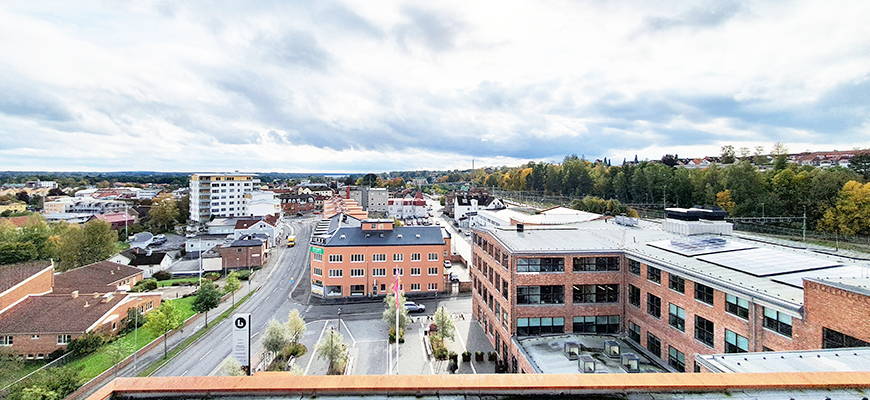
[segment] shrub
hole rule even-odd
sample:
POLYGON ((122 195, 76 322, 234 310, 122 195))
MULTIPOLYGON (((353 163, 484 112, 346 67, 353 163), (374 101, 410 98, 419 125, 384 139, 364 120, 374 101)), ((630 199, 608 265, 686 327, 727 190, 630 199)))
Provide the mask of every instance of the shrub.
POLYGON ((288 359, 291 357, 300 357, 307 353, 307 347, 300 343, 290 343, 281 350, 278 357, 283 357, 284 359, 288 359))
POLYGON ((158 284, 156 279, 151 278, 145 279, 136 284, 132 289, 133 291, 137 292, 141 292, 145 291, 154 290, 158 288, 158 284))
POLYGON ((170 272, 166 271, 159 271, 153 274, 152 273, 152 278, 156 279, 158 281, 162 281, 167 280, 172 278, 172 274, 170 272))
MULTIPOLYGON (((391 326, 389 334, 389 343, 395 343, 395 328, 391 326)), ((403 343, 405 342, 404 335, 404 329, 400 327, 399 342, 399 343, 403 343)))
POLYGON ((442 338, 437 335, 431 335, 429 336, 433 351, 433 355, 436 359, 440 360, 444 360, 448 358, 449 353, 444 343, 442 338))
POLYGON ((62 348, 59 348, 48 354, 47 358, 50 360, 54 360, 66 354, 66 350, 62 348))
POLYGON ((249 279, 251 275, 251 274, 250 270, 241 270, 237 272, 237 276, 239 280, 245 281, 249 279))
POLYGON ((203 277, 212 281, 215 281, 219 279, 220 278, 220 274, 216 272, 208 272, 210 273, 206 273, 203 277))
POLYGON ((497 359, 497 353, 493 351, 490 351, 488 357, 488 361, 495 362, 497 359))
POLYGON ((67 351, 74 353, 76 355, 85 355, 96 351, 105 341, 104 337, 92 331, 84 334, 70 342, 67 347, 67 351))

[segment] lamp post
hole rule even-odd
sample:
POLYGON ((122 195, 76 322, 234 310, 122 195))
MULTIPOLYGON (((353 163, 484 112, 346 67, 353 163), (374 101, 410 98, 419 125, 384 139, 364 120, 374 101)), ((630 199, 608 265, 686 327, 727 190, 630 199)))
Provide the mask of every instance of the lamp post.
POLYGON ((337 315, 338 317, 338 332, 340 335, 341 329, 341 307, 338 307, 337 315))
POLYGON ((761 203, 762 211, 762 218, 765 218, 764 203, 761 203))

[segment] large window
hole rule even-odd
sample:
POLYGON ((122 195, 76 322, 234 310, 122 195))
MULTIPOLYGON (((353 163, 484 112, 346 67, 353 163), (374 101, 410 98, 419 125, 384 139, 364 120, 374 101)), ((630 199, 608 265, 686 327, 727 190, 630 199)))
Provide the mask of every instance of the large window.
POLYGON ((611 303, 619 301, 619 284, 608 284, 606 285, 573 285, 573 303, 611 303))
POLYGON ((695 339, 711 347, 715 346, 714 345, 714 323, 704 318, 699 316, 695 316, 695 339))
POLYGON ((641 272, 641 263, 638 261, 629 259, 628 261, 629 265, 629 272, 635 275, 640 276, 641 272))
POLYGON ((648 314, 656 318, 661 318, 661 300, 658 296, 648 293, 648 297, 647 301, 648 307, 648 311, 647 309, 648 314))
POLYGON ((710 305, 714 305, 714 289, 708 286, 699 283, 695 283, 695 299, 710 305))
POLYGON ((656 336, 648 332, 647 335, 647 348, 651 353, 657 357, 661 358, 661 340, 656 336))
POLYGON ((399 253, 395 253, 397 254, 393 254, 393 261, 396 262, 403 262, 404 256, 403 258, 403 254, 399 253))
POLYGON ((419 283, 412 283, 410 288, 412 292, 413 291, 421 291, 421 284, 419 283))
POLYGON ((629 303, 636 307, 640 307, 641 301, 641 290, 633 285, 629 284, 629 303))
POLYGON ((564 304, 564 287, 560 285, 555 285, 551 286, 517 286, 517 304, 564 304))
POLYGON ((343 275, 343 270, 339 269, 330 269, 328 272, 330 278, 341 278, 343 275))
POLYGON ((0 346, 12 346, 13 344, 13 336, 9 335, 10 336, 0 336, 0 346))
POLYGON ((428 283, 428 291, 437 291, 438 289, 438 283, 428 283))
POLYGON ((376 268, 372 270, 372 276, 375 277, 385 277, 386 275, 386 269, 384 268, 376 268))
POLYGON ((618 257, 589 257, 579 258, 575 257, 573 260, 573 272, 619 271, 619 261, 618 257))
POLYGON ((526 258, 517 260, 517 272, 564 272, 564 258, 526 258))
POLYGON ((372 261, 375 262, 386 262, 386 254, 373 254, 372 257, 372 261))
POLYGON ((365 270, 361 268, 357 269, 351 269, 350 272, 350 276, 353 277, 364 277, 365 275, 365 270))
POLYGON ((315 276, 322 277, 322 268, 318 268, 316 267, 314 268, 313 269, 313 275, 315 276))
POLYGON ((737 353, 748 352, 748 339, 727 329, 725 331, 725 353, 737 353))
POLYGON ((412 253, 411 256, 411 261, 421 261, 422 259, 421 253, 412 253))
POLYGON ((587 333, 602 334, 617 333, 619 330, 619 316, 615 315, 611 316, 579 316, 573 318, 573 329, 574 333, 587 333))
POLYGON ((661 270, 655 267, 649 266, 647 266, 647 279, 652 282, 659 284, 661 284, 661 270))
POLYGON ((339 254, 330 254, 329 257, 329 262, 332 263, 342 263, 343 261, 343 255, 339 254))
POLYGON ((674 347, 669 346, 669 354, 668 361, 669 365, 675 369, 680 372, 685 372, 685 355, 674 347))
POLYGON ((792 337, 792 318, 784 313, 768 308, 764 308, 764 327, 788 337, 792 337))
POLYGON ((748 301, 737 297, 733 295, 727 294, 726 297, 726 312, 737 316, 744 319, 748 319, 749 309, 748 310, 749 305, 748 301))
POLYGON ((322 258, 322 254, 318 253, 312 253, 313 261, 316 262, 322 262, 323 256, 322 258))
POLYGON ((364 262, 365 260, 365 255, 363 254, 352 254, 351 257, 350 261, 354 263, 364 262))
POLYGON ((669 274, 669 287, 670 289, 680 293, 685 293, 685 280, 678 276, 673 274, 669 274))
POLYGON ((685 310, 671 303, 669 306, 669 325, 681 331, 685 332, 685 310))
POLYGON ((71 335, 67 334, 63 334, 61 335, 57 335, 57 344, 60 345, 65 345, 70 343, 72 339, 71 340, 71 335))
POLYGON ((552 318, 547 317, 543 318, 517 318, 517 336, 527 336, 554 333, 564 333, 564 317, 558 317, 552 318))
POLYGON ((823 348, 833 348, 856 347, 870 347, 870 343, 864 341, 825 327, 823 327, 823 348))
POLYGON ((428 261, 438 261, 438 253, 428 253, 428 261))
POLYGON ((433 276, 438 275, 438 267, 429 267, 428 270, 428 274, 429 276, 433 276))
POLYGON ((417 267, 412 267, 410 270, 411 277, 412 276, 420 276, 421 274, 421 268, 417 267))
POLYGON ((641 340, 641 330, 640 326, 630 321, 629 320, 629 325, 628 334, 629 338, 639 344, 641 340))

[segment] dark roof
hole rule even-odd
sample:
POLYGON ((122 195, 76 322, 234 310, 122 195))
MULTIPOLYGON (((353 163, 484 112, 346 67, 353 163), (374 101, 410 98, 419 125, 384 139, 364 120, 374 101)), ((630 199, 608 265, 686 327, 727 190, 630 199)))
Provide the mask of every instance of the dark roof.
POLYGON ((263 241, 255 239, 253 240, 236 240, 231 243, 228 247, 246 247, 261 246, 263 245, 263 241))
POLYGON ((136 247, 121 252, 122 255, 132 260, 128 265, 132 266, 153 265, 157 265, 161 263, 166 256, 167 252, 160 252, 147 250, 136 247))
POLYGON ((55 275, 54 293, 70 293, 77 290, 81 293, 105 293, 117 291, 116 284, 121 281, 143 273, 140 269, 108 261, 103 261, 71 270, 55 275))
POLYGON ((74 298, 69 294, 50 294, 39 296, 31 296, 9 310, 0 315, 0 334, 61 333, 83 333, 126 297, 126 293, 115 293, 106 303, 102 294, 95 298, 93 294, 82 294, 74 298))
POLYGON ((29 278, 39 272, 51 266, 50 261, 34 261, 22 263, 6 265, 0 266, 0 294, 29 278))
POLYGON ((271 215, 269 215, 262 219, 245 219, 236 221, 235 228, 233 229, 247 229, 256 224, 262 221, 268 225, 275 227, 277 223, 277 218, 271 215))
POLYGON ((440 226, 412 226, 410 227, 396 227, 392 230, 380 231, 364 231, 359 227, 345 227, 339 228, 331 238, 329 238, 324 246, 391 246, 414 245, 439 245, 445 243, 440 226))
POLYGON ((483 195, 474 193, 476 194, 467 194, 457 195, 456 198, 457 204, 463 206, 470 206, 472 198, 478 200, 478 206, 484 207, 489 205, 493 201, 495 200, 495 197, 487 195, 483 195))

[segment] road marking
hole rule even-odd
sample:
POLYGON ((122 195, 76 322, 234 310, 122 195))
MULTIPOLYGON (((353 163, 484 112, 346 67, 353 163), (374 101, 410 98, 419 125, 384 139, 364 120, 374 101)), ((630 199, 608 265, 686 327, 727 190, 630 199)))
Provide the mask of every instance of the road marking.
POLYGON ((221 342, 225 341, 230 335, 230 333, 228 333, 228 334, 224 336, 221 340, 221 342))
POLYGON ((181 375, 178 376, 183 376, 190 370, 185 370, 181 375))
POLYGON ((352 341, 353 342, 352 347, 356 347, 356 341, 351 332, 349 327, 345 324, 344 325, 345 327, 348 335, 349 335, 352 341))
MULTIPOLYGON (((460 335, 459 332, 455 332, 455 336, 460 342, 461 347, 465 350, 463 351, 468 351, 464 341, 462 339, 461 333, 460 335)), ((474 374, 478 374, 475 368, 474 367, 474 361, 472 358, 469 362, 469 364, 474 374)), ((455 329, 453 330, 457 331, 459 330, 455 329)))
POLYGON ((215 349, 213 348, 212 348, 199 359, 201 361, 209 354, 215 349))
MULTIPOLYGON (((312 353, 306 368, 305 371, 304 375, 308 375, 309 370, 312 363, 315 358, 317 350, 316 349, 316 345, 312 353)), ((318 342, 321 340, 328 326, 328 322, 323 324, 325 325, 324 326, 317 341, 318 342)))

